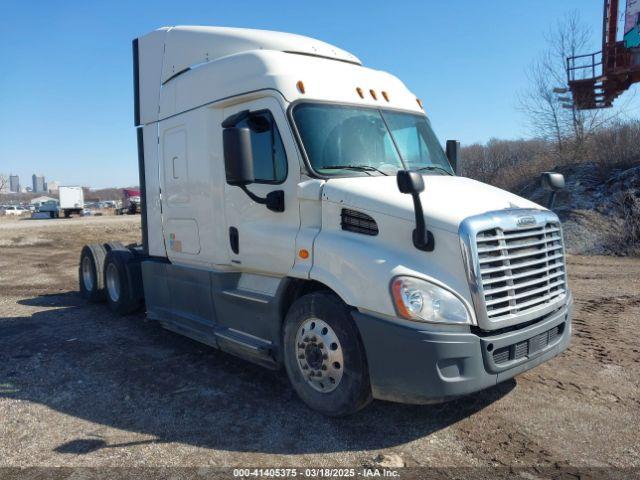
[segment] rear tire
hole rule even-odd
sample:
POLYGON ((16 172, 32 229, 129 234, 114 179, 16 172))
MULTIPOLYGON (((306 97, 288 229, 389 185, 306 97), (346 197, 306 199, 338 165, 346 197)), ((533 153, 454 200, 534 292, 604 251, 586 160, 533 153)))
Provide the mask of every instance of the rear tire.
POLYGON ((84 245, 81 252, 79 270, 79 284, 82 297, 94 303, 102 302, 105 300, 104 291, 103 275, 104 261, 106 252, 103 246, 99 244, 84 245))
POLYGON ((329 416, 342 416, 352 414, 365 407, 372 399, 366 356, 357 327, 352 319, 350 309, 332 292, 316 292, 302 297, 293 304, 286 316, 284 330, 284 363, 291 383, 298 396, 312 409, 329 416))
POLYGON ((128 264, 136 259, 133 253, 125 249, 112 249, 107 252, 104 264, 104 280, 105 296, 109 307, 112 311, 121 315, 128 315, 140 309, 142 303, 138 295, 135 296, 136 286, 130 284, 130 276, 128 270, 128 264))

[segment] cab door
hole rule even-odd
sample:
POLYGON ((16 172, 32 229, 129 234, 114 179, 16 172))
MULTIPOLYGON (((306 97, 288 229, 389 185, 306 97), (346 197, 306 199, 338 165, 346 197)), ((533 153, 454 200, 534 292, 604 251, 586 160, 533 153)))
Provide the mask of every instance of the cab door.
POLYGON ((241 188, 225 183, 225 212, 229 237, 228 245, 231 263, 242 270, 281 275, 287 274, 292 267, 295 259, 295 240, 300 224, 299 210, 296 191, 300 176, 300 165, 291 130, 281 105, 273 98, 268 97, 224 108, 223 119, 246 109, 251 114, 237 125, 251 129, 251 141, 254 164, 255 182, 246 187, 252 194, 264 198, 271 192, 281 190, 284 194, 284 211, 272 211, 263 204, 256 203, 241 188))

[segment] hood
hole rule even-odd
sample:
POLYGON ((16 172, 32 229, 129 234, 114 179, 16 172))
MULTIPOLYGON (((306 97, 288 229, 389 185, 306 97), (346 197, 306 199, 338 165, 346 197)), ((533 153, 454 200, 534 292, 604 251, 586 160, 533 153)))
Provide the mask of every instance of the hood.
MULTIPOLYGON (((545 210, 544 207, 501 189, 465 177, 424 175, 425 190, 420 196, 426 219, 427 225, 457 233, 460 223, 467 217, 497 210, 520 208, 545 210)), ((324 200, 367 211, 380 213, 413 221, 415 217, 411 195, 399 193, 395 176, 337 178, 328 180, 324 186, 322 194, 324 200)))

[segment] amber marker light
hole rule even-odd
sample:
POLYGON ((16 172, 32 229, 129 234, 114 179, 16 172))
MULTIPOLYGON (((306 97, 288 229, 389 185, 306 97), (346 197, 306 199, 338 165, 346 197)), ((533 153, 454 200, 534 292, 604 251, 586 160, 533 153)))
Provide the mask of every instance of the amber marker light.
POLYGON ((416 101, 419 106, 423 111, 424 109, 422 102, 419 98, 416 98, 416 101))
POLYGON ((357 92, 360 97, 360 98, 364 99, 364 95, 363 90, 359 87, 357 87, 356 90, 357 92))
POLYGON ((389 97, 386 91, 381 91, 382 95, 385 100, 385 101, 390 102, 389 97))
POLYGON ((410 313, 405 306, 402 296, 402 282, 400 279, 396 279, 392 284, 392 294, 396 308, 398 314, 402 317, 407 319, 411 319, 412 317, 410 313))
POLYGON ((301 249, 300 251, 299 249, 299 257, 303 259, 305 259, 309 258, 309 251, 305 249, 301 249))
POLYGON ((375 91, 372 89, 369 90, 370 94, 374 100, 377 100, 377 96, 375 91))
POLYGON ((304 94, 305 92, 305 87, 303 82, 302 81, 298 81, 296 84, 297 88, 298 89, 300 93, 304 94))

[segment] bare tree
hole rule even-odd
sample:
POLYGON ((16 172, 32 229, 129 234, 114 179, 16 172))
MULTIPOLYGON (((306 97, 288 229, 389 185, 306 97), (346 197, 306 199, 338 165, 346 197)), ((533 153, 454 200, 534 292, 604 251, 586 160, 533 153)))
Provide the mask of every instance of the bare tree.
POLYGON ((0 174, 0 194, 6 193, 8 191, 9 187, 9 181, 7 176, 3 174, 0 174))
POLYGON ((520 94, 518 100, 518 107, 527 116, 531 127, 535 134, 554 142, 557 150, 560 154, 567 154, 571 157, 579 155, 584 144, 592 133, 623 114, 626 104, 607 110, 579 110, 574 107, 566 108, 563 104, 570 103, 563 100, 554 92, 554 88, 567 88, 566 58, 593 51, 593 37, 591 28, 584 25, 577 11, 573 11, 560 20, 546 35, 547 48, 526 72, 531 86, 520 94))

